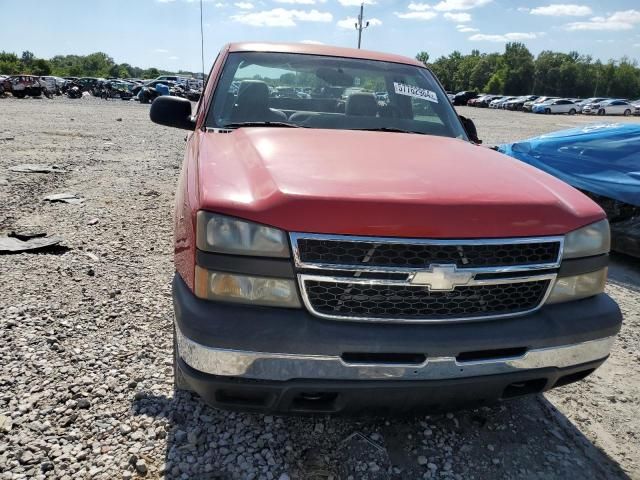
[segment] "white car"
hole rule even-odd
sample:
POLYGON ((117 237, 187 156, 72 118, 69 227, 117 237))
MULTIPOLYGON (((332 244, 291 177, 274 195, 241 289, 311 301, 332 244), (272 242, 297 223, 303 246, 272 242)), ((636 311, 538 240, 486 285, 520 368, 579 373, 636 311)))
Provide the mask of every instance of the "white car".
POLYGON ((585 105, 582 112, 583 114, 598 115, 621 115, 628 116, 634 113, 634 106, 626 100, 614 99, 611 100, 585 105))
POLYGON ((540 104, 534 105, 532 109, 533 113, 556 114, 561 114, 568 113, 569 115, 573 115, 577 112, 577 108, 576 104, 572 101, 568 99, 555 99, 540 104))
POLYGON ((516 99, 518 97, 502 97, 497 99, 493 100, 489 103, 489 108, 501 108, 504 103, 508 101, 516 99))

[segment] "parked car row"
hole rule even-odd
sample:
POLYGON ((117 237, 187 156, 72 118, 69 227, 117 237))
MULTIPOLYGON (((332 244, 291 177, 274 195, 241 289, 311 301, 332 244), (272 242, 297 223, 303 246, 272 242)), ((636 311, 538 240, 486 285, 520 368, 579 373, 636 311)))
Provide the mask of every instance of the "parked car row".
POLYGON ((0 95, 9 93, 18 98, 29 96, 37 98, 43 95, 50 97, 54 95, 66 95, 70 98, 81 98, 84 93, 105 99, 119 98, 123 100, 134 98, 144 103, 148 103, 158 96, 165 94, 183 97, 196 102, 202 93, 203 82, 197 79, 175 76, 161 76, 153 80, 105 78, 87 77, 67 77, 23 75, 0 75, 0 95), (159 89, 155 88, 159 85, 163 86, 159 89))
MULTIPOLYGON (((585 99, 530 95, 518 96, 509 96, 486 94, 481 94, 468 99, 465 104, 471 107, 515 110, 543 114, 567 114, 572 115, 580 113, 588 115, 640 115, 640 99, 635 100, 594 97, 585 99)), ((452 101, 456 105, 463 105, 462 99, 470 96, 470 92, 465 91, 455 95, 452 101)))

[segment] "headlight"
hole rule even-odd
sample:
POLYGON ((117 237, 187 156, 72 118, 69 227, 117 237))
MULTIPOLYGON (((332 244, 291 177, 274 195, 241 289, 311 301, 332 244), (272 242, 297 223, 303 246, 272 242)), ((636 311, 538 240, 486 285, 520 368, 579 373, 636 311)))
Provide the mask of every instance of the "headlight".
POLYGON ((607 275, 607 268, 602 269, 594 272, 568 277, 562 277, 557 279, 546 303, 557 303, 576 300, 596 295, 604 291, 607 275))
POLYGON ((205 299, 268 306, 299 308, 300 304, 294 280, 251 276, 209 271, 196 265, 195 280, 195 292, 197 297, 205 299))
POLYGON ((567 234, 564 239, 563 255, 563 259, 585 257, 608 253, 610 249, 610 233, 608 221, 605 219, 574 231, 567 234))
POLYGON ((285 232, 275 228, 235 218, 203 211, 198 211, 197 216, 197 246, 200 250, 219 253, 256 256, 289 257, 289 247, 285 232))

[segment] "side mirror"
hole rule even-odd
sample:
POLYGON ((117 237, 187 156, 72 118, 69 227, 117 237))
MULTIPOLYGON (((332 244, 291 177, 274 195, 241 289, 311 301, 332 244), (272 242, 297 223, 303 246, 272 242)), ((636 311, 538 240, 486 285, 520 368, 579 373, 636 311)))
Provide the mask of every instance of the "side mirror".
POLYGON ((189 130, 195 130, 195 123, 191 116, 191 102, 183 98, 170 96, 160 96, 155 99, 152 104, 150 110, 150 119, 155 123, 166 126, 189 130))
POLYGON ((477 144, 482 144, 482 141, 478 137, 476 126, 472 120, 468 118, 463 116, 459 116, 459 117, 468 136, 471 141, 477 144))

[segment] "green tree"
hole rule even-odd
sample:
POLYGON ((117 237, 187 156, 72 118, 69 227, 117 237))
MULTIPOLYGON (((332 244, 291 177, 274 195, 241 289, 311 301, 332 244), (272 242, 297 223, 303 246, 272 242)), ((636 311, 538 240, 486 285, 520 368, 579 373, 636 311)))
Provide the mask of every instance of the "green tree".
POLYGON ((49 75, 51 74, 51 67, 48 61, 44 59, 34 59, 31 65, 30 73, 40 76, 49 75))
POLYGON ((505 82, 500 70, 492 75, 490 79, 486 85, 483 90, 488 93, 495 94, 499 94, 504 92, 505 88, 505 82))
POLYGON ((511 42, 506 44, 505 50, 501 67, 504 71, 502 77, 504 81, 503 93, 507 94, 528 93, 532 92, 535 68, 533 56, 524 44, 519 42, 511 42))
POLYGON ((15 54, 2 51, 0 54, 0 73, 5 74, 19 74, 22 67, 20 60, 15 54))
POLYGON ((429 58, 429 54, 425 51, 421 51, 416 55, 416 59, 422 63, 426 66, 428 65, 429 58))

